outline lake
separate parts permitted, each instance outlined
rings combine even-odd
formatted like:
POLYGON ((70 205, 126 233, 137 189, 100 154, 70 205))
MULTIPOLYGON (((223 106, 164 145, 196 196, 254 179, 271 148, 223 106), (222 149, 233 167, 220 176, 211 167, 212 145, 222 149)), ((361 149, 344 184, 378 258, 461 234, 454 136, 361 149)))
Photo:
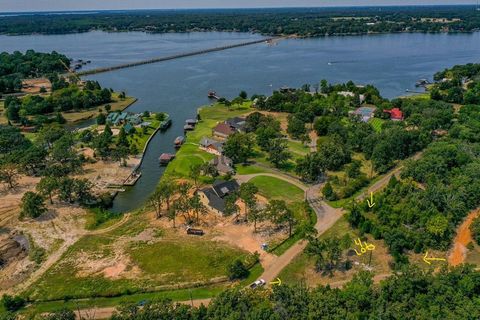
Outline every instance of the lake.
MULTIPOLYGON (((372 84, 379 88, 383 96, 390 98, 405 94, 406 89, 415 90, 414 83, 421 78, 432 78, 434 72, 458 64, 480 61, 480 33, 467 34, 396 34, 283 40, 274 45, 261 44, 114 71, 89 77, 100 82, 104 86, 135 96, 139 100, 128 109, 134 112, 145 111, 164 111, 170 114, 174 122, 169 131, 155 135, 141 168, 143 175, 136 186, 119 195, 115 200, 113 210, 120 212, 130 211, 142 205, 155 187, 164 169, 158 166, 158 157, 162 152, 174 152, 173 141, 176 136, 183 134, 184 120, 195 116, 197 107, 211 103, 207 97, 208 90, 215 90, 221 97, 234 98, 242 89, 249 93, 270 94, 274 89, 284 86, 298 87, 305 83, 316 84, 323 78, 334 83, 352 80, 358 84, 372 84)), ((86 68, 112 65, 257 39, 262 36, 242 33, 218 33, 148 34, 140 32, 117 33, 91 32, 82 34, 15 36, 0 36, 0 51, 8 51, 34 49, 41 52, 55 50, 73 58, 93 61, 86 68)))

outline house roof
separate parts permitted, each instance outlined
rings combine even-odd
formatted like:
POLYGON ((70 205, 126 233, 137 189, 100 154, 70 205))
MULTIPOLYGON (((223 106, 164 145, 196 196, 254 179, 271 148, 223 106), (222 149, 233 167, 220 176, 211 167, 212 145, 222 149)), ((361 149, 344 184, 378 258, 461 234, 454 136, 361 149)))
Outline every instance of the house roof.
POLYGON ((214 128, 214 132, 219 133, 225 135, 230 135, 236 132, 235 131, 230 125, 229 125, 225 123, 220 123, 214 128))
POLYGON ((203 137, 200 142, 200 145, 205 148, 209 147, 213 147, 214 148, 221 153, 222 151, 223 153, 223 143, 213 139, 205 137, 203 137))
POLYGON ((219 197, 223 198, 229 194, 233 193, 234 192, 239 189, 239 185, 236 180, 224 181, 216 180, 218 181, 215 181, 212 187, 213 189, 219 197))
POLYGON ((234 172, 234 170, 232 166, 233 165, 233 161, 229 158, 225 156, 221 155, 222 156, 218 156, 211 160, 211 164, 215 165, 215 166, 219 172, 226 173, 230 173, 234 172))
POLYGON ((246 119, 241 117, 235 117, 233 118, 228 119, 224 122, 227 124, 231 127, 235 129, 240 131, 244 131, 246 123, 246 119))
POLYGON ((205 188, 201 190, 205 195, 208 199, 209 203, 209 206, 222 212, 225 210, 225 202, 224 197, 239 189, 239 185, 236 180, 224 181, 216 180, 211 188, 205 188))
POLYGON ((402 111, 398 108, 394 108, 389 110, 384 110, 384 112, 386 112, 390 114, 392 119, 404 120, 403 119, 403 115, 402 111))

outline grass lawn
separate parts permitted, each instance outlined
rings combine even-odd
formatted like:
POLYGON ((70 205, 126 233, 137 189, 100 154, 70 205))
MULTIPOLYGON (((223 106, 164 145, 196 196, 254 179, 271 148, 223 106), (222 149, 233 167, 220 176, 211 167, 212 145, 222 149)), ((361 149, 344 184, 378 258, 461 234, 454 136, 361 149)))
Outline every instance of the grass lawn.
MULTIPOLYGON (((226 289, 224 285, 214 285, 204 287, 187 289, 169 290, 154 292, 130 294, 117 297, 103 298, 96 298, 76 300, 38 302, 21 311, 21 314, 27 316, 48 312, 52 312, 66 308, 69 309, 84 309, 98 307, 96 308, 119 306, 132 303, 137 304, 143 301, 153 301, 161 299, 170 299, 174 301, 187 301, 191 299, 205 299, 214 297, 226 289)), ((243 287, 248 285, 253 282, 262 274, 264 270, 260 264, 255 264, 250 270, 250 275, 236 285, 243 287)))
POLYGON ((207 106, 199 109, 199 113, 201 119, 194 130, 187 133, 185 144, 180 149, 176 154, 176 158, 168 165, 163 177, 185 178, 189 179, 190 168, 192 165, 210 161, 215 156, 199 149, 198 145, 202 137, 211 137, 213 128, 220 122, 232 117, 244 115, 252 111, 251 102, 246 102, 241 105, 232 106, 228 108, 221 104, 216 104, 212 106, 207 106))
POLYGON ((219 242, 188 238, 180 241, 176 239, 173 241, 163 241, 153 244, 138 243, 127 250, 133 261, 144 272, 149 275, 149 279, 158 279, 159 283, 172 283, 193 282, 201 280, 208 280, 215 277, 226 275, 226 267, 237 258, 241 257, 245 254, 243 251, 235 249, 219 242))
POLYGON ((378 118, 371 118, 369 122, 372 126, 373 128, 377 133, 382 131, 382 126, 385 121, 385 120, 378 118))
POLYGON ((143 118, 143 121, 152 123, 149 126, 144 133, 143 129, 136 128, 135 134, 131 135, 128 135, 128 139, 131 146, 131 144, 135 144, 139 152, 142 152, 147 142, 150 138, 153 133, 157 130, 160 125, 160 121, 156 119, 157 118, 150 116, 152 117, 147 117, 143 118))
POLYGON ((236 258, 246 256, 245 252, 239 249, 220 242, 215 242, 208 238, 194 238, 188 237, 182 233, 173 233, 167 229, 168 236, 161 234, 157 236, 150 242, 141 242, 133 239, 148 227, 148 222, 142 219, 142 215, 135 213, 125 224, 105 234, 85 236, 76 243, 35 283, 25 292, 25 296, 37 301, 109 297, 114 297, 151 292, 179 289, 178 284, 205 283, 214 278, 226 276, 227 265, 236 258), (127 266, 124 272, 120 277, 109 278, 105 277, 103 271, 105 267, 118 265, 112 262, 119 254, 123 257, 121 261, 127 266))
POLYGON ((292 152, 293 155, 297 157, 302 157, 309 153, 310 148, 309 147, 304 145, 302 142, 298 141, 288 140, 287 143, 288 148, 290 152, 292 152))
POLYGON ((258 187, 260 194, 269 200, 275 199, 278 200, 284 200, 288 203, 298 202, 302 202, 305 198, 303 190, 296 186, 284 180, 279 179, 274 177, 266 176, 257 176, 249 181, 254 184, 258 187))
POLYGON ((185 289, 171 290, 147 293, 141 293, 108 298, 97 298, 77 300, 38 302, 21 311, 22 314, 26 316, 40 314, 38 313, 52 312, 64 309, 65 308, 74 310, 81 309, 120 306, 124 304, 138 303, 142 301, 153 301, 161 299, 170 299, 174 301, 186 301, 192 299, 204 299, 213 297, 225 290, 225 286, 210 286, 208 287, 185 289))
POLYGON ((236 170, 237 174, 242 175, 254 174, 263 173, 268 173, 272 172, 265 168, 253 165, 245 165, 239 164, 241 165, 236 165, 236 170))

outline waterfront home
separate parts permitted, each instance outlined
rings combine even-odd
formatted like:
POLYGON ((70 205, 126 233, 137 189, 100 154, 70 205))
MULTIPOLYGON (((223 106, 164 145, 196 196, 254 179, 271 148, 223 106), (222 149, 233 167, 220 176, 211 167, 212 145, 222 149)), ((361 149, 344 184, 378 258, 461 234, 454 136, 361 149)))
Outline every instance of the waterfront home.
POLYGON ((396 121, 403 121, 404 119, 403 112, 398 108, 394 108, 389 110, 387 109, 383 110, 383 112, 391 114, 390 115, 391 120, 396 121))
POLYGON ((213 212, 223 215, 225 210, 225 198, 229 195, 239 190, 239 185, 236 180, 224 181, 220 181, 218 180, 213 183, 212 187, 209 187, 199 190, 198 193, 202 202, 207 208, 213 212))
POLYGON ((352 114, 360 117, 363 122, 367 122, 372 118, 373 118, 376 108, 374 107, 361 107, 352 112, 352 114))
POLYGON ((214 129, 213 127, 212 134, 213 136, 218 138, 225 139, 229 136, 233 134, 238 132, 241 133, 246 131, 246 119, 241 117, 236 117, 225 120, 226 121, 219 123, 214 129))
POLYGON ((245 132, 246 130, 246 118, 240 117, 236 117, 228 119, 224 122, 227 124, 236 131, 239 132, 245 132))
POLYGON ((224 122, 218 124, 213 128, 212 133, 213 136, 218 138, 225 139, 236 132, 234 129, 224 122))
POLYGON ((112 112, 107 115, 106 121, 110 124, 116 126, 129 123, 133 126, 138 125, 143 122, 142 118, 142 114, 138 113, 139 114, 135 114, 127 112, 112 112))
POLYGON ((205 151, 211 154, 217 155, 221 155, 223 152, 223 142, 218 141, 210 138, 204 137, 200 140, 199 146, 200 144, 200 149, 205 151))
POLYGON ((215 158, 210 161, 210 164, 214 165, 217 170, 220 174, 227 174, 234 175, 235 171, 233 167, 233 161, 229 158, 223 155, 217 155, 215 158))

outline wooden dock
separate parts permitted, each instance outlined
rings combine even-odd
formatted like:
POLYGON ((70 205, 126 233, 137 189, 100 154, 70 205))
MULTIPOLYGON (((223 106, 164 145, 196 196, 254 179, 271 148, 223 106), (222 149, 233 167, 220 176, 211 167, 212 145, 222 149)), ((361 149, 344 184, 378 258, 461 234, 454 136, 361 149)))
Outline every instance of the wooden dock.
POLYGON ((81 71, 76 73, 76 75, 81 76, 102 73, 132 67, 159 62, 171 60, 198 55, 206 54, 207 53, 226 50, 241 47, 262 43, 266 42, 277 41, 284 38, 282 37, 277 37, 275 38, 266 38, 264 39, 245 42, 229 45, 217 47, 184 53, 177 54, 168 56, 155 58, 136 62, 117 65, 115 66, 98 68, 90 70, 81 71))

